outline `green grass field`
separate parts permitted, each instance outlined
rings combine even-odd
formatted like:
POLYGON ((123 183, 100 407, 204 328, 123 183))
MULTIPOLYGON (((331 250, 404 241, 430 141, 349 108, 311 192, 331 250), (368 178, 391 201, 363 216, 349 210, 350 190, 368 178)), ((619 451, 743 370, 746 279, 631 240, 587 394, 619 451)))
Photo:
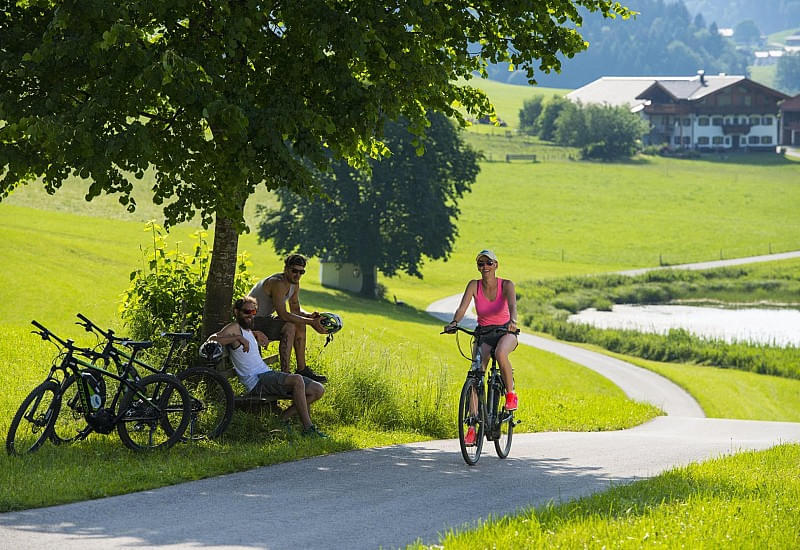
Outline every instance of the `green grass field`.
POLYGON ((591 548, 639 549, 643 548, 762 549, 791 549, 800 546, 800 532, 797 528, 797 519, 800 513, 800 478, 797 465, 800 461, 800 445, 782 445, 767 451, 744 453, 675 469, 650 479, 612 488, 608 491, 577 500, 527 510, 513 516, 491 519, 475 529, 446 534, 439 543, 428 548, 466 549, 483 548, 521 548, 554 549, 591 548))
MULTIPOLYGON (((462 292, 467 280, 475 277, 474 254, 484 247, 493 247, 500 257, 500 275, 517 281, 673 263, 800 249, 800 165, 771 155, 707 157, 697 161, 645 157, 627 163, 601 164, 571 161, 566 150, 535 164, 486 162, 472 193, 462 201, 458 237, 450 261, 427 262, 421 280, 403 276, 381 282, 408 307, 370 301, 321 287, 315 274, 319 264, 312 260, 301 299, 306 308, 342 312, 346 329, 320 354, 320 338, 313 339, 309 357, 332 376, 327 395, 313 413, 333 439, 315 444, 274 434, 274 419, 237 413, 229 437, 220 443, 177 447, 169 452, 142 456, 129 453, 115 436, 97 436, 70 448, 48 446, 24 459, 0 456, 0 510, 18 509, 124 493, 328 452, 454 435, 453 410, 465 367, 451 337, 439 336, 439 325, 421 310, 435 299, 462 292), (421 408, 429 417, 401 416, 406 426, 362 411, 348 423, 340 418, 361 404, 354 395, 353 381, 379 379, 378 394, 388 396, 388 412, 409 409, 407 401, 427 396, 421 408)), ((0 205, 1 255, 0 288, 0 433, 6 433, 11 416, 24 395, 44 376, 54 350, 29 334, 29 321, 36 318, 63 335, 81 335, 72 321, 77 311, 121 329, 115 313, 130 272, 142 263, 141 247, 149 242, 142 221, 159 216, 145 189, 137 189, 140 211, 129 217, 111 196, 88 204, 82 201, 85 183, 74 181, 53 198, 32 187, 20 189, 0 205)), ((525 430, 602 430, 636 425, 658 413, 651 408, 627 400, 617 388, 595 373, 540 351, 520 348, 513 356, 525 430)), ((797 419, 797 387, 777 384, 767 377, 670 365, 648 365, 684 385, 715 415, 757 419, 797 419), (723 398, 702 397, 710 379, 723 398), (737 406, 742 396, 759 395, 754 407, 737 406)), ((256 276, 278 271, 280 262, 269 244, 259 244, 252 233, 240 238, 240 249, 250 252, 256 276)), ((680 505, 671 507, 670 488, 656 481, 650 487, 633 486, 632 493, 664 504, 658 524, 680 521, 680 505)), ((530 89, 498 86, 508 94, 497 106, 500 117, 512 121, 530 89)), ((469 139, 499 158, 510 143, 477 128, 469 139)), ((261 190, 247 205, 247 219, 255 227, 255 206, 274 199, 261 190)), ((633 497, 617 492, 599 498, 615 508, 633 497)), ((174 228, 171 239, 187 241, 196 224, 174 228)), ((627 524, 613 527, 636 540, 640 526, 627 524)), ((737 502, 735 478, 730 492, 716 495, 723 502, 737 502)), ((783 466, 763 474, 769 483, 781 480, 783 466)), ((512 146, 547 151, 545 144, 515 142, 512 146)), ((715 467, 723 477, 730 467, 715 467)), ((560 523, 573 516, 561 513, 560 523)), ((718 507, 712 498, 705 506, 718 507)))

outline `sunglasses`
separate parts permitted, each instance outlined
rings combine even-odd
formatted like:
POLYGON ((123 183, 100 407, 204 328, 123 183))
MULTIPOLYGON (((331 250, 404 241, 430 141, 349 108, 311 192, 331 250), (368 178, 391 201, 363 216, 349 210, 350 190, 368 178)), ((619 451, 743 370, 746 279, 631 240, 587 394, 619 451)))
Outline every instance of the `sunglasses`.
POLYGON ((477 267, 480 268, 485 267, 483 266, 488 266, 490 267, 494 265, 494 262, 490 260, 489 261, 483 262, 477 262, 477 267))
POLYGON ((301 269, 291 268, 291 270, 294 274, 298 274, 302 275, 306 273, 305 269, 301 269))
POLYGON ((242 313, 249 315, 250 314, 255 314, 257 311, 257 309, 241 309, 242 313))

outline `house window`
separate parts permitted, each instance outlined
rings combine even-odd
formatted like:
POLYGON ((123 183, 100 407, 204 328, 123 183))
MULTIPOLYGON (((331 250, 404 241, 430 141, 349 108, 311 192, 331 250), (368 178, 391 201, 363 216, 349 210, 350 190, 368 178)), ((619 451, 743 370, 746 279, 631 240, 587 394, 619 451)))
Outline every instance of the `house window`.
POLYGON ((772 125, 773 121, 772 117, 763 117, 761 123, 766 126, 772 125))
POLYGON ((749 124, 752 126, 756 126, 760 124, 760 117, 756 116, 751 116, 749 119, 749 124))
POLYGON ((687 146, 691 144, 691 140, 690 136, 683 136, 682 141, 683 145, 687 146))
POLYGON ((673 143, 676 145, 680 145, 681 141, 681 140, 680 136, 675 136, 673 140, 673 143))
POLYGON ((764 144, 771 144, 772 142, 772 136, 761 136, 761 143, 764 144))
POLYGON ((749 95, 745 95, 744 98, 744 105, 749 106, 752 104, 752 97, 749 95))
POLYGON ((730 145, 731 144, 731 140, 730 137, 725 137, 725 143, 726 145, 730 145))
POLYGON ((721 145, 723 142, 723 137, 721 136, 713 136, 712 139, 712 143, 715 145, 721 145))
POLYGON ((689 118, 683 118, 682 121, 682 125, 685 126, 690 126, 691 124, 691 119, 689 118))
POLYGON ((727 125, 735 124, 735 122, 733 122, 733 118, 732 120, 729 116, 727 119, 726 117, 724 124, 727 125))
POLYGON ((701 126, 709 126, 709 122, 710 122, 708 117, 702 117, 698 118, 698 125, 701 126))
POLYGON ((748 137, 748 143, 751 144, 758 144, 759 142, 759 136, 754 136, 752 135, 748 137))
POLYGON ((729 93, 724 92, 718 96, 717 101, 717 105, 722 106, 732 105, 731 104, 731 97, 729 93))
POLYGON ((714 117, 712 120, 712 125, 715 126, 722 126, 723 122, 723 121, 722 117, 714 117))
POLYGON ((699 138, 698 136, 697 143, 699 145, 708 145, 710 141, 708 136, 700 136, 699 138))

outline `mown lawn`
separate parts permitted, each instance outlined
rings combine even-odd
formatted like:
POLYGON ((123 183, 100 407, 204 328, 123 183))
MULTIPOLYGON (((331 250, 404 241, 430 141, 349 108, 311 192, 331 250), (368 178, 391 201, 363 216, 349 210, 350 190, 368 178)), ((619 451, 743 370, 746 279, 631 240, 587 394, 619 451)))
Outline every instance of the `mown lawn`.
POLYGON ((485 548, 617 548, 621 549, 672 548, 790 549, 800 547, 800 531, 796 520, 800 515, 800 445, 781 445, 761 453, 750 451, 672 470, 651 479, 613 488, 608 491, 570 502, 554 504, 524 511, 516 515, 493 519, 476 529, 447 533, 439 543, 426 548, 466 549, 485 548))

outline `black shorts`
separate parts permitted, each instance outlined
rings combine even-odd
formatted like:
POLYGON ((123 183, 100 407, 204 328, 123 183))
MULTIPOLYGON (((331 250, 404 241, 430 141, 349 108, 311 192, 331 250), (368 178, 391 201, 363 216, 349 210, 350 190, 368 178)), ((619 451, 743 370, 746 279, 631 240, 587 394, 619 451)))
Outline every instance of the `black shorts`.
POLYGON ((274 341, 280 340, 282 329, 287 322, 277 317, 255 317, 253 320, 253 329, 261 332, 265 334, 269 340, 274 341))
POLYGON ((509 334, 506 330, 508 327, 508 323, 501 325, 496 325, 478 326, 476 329, 476 334, 478 335, 480 344, 486 344, 495 349, 499 341, 504 335, 509 334))

